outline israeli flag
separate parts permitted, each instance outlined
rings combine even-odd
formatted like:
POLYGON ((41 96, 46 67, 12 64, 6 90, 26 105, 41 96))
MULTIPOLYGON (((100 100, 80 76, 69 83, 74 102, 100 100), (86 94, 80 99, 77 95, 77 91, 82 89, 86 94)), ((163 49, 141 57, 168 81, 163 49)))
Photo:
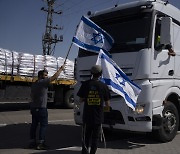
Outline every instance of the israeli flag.
POLYGON ((84 16, 82 16, 81 20, 77 29, 76 34, 73 38, 72 42, 79 47, 90 51, 99 53, 100 49, 102 49, 105 51, 109 51, 111 48, 114 42, 113 38, 106 32, 97 25, 92 21, 86 17, 84 16))
POLYGON ((102 81, 108 85, 109 89, 123 97, 127 105, 134 110, 135 110, 137 100, 138 96, 141 91, 141 89, 127 77, 125 73, 120 69, 118 65, 101 50, 99 53, 96 65, 100 65, 102 68, 102 81))

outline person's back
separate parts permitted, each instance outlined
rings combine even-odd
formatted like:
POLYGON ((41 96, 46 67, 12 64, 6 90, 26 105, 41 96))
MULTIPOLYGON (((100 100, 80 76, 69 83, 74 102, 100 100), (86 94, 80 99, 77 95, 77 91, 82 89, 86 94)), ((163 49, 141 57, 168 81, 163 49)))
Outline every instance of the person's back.
POLYGON ((91 147, 90 154, 95 154, 97 149, 97 145, 101 129, 101 125, 103 121, 103 106, 109 107, 110 93, 108 88, 106 84, 102 83, 99 79, 102 73, 102 68, 98 65, 96 65, 91 68, 91 73, 93 77, 92 79, 87 81, 83 82, 77 94, 80 98, 80 102, 84 102, 83 119, 83 123, 82 150, 82 154, 88 154, 89 152, 89 145, 91 139, 91 147))
POLYGON ((103 108, 105 100, 109 99, 109 91, 106 85, 100 81, 98 80, 96 80, 92 79, 94 80, 89 80, 84 83, 85 87, 84 92, 86 93, 84 94, 86 98, 84 102, 85 102, 84 104, 83 119, 83 123, 86 123, 94 125, 99 124, 101 124, 103 121, 103 108))
POLYGON ((48 87, 50 83, 50 82, 49 78, 45 78, 47 79, 42 79, 38 80, 34 83, 32 85, 31 90, 31 94, 32 102, 30 103, 30 107, 33 108, 41 107, 44 108, 47 106, 47 97, 48 87))

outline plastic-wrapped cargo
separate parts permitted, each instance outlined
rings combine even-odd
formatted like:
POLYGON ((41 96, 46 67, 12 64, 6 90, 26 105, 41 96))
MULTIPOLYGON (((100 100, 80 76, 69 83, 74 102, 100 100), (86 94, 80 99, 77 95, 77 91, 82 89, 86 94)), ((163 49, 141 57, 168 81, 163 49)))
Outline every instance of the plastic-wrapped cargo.
POLYGON ((66 61, 65 70, 63 72, 65 76, 65 78, 73 79, 74 77, 74 62, 71 61, 67 59, 66 61))
POLYGON ((5 53, 4 49, 1 49, 0 47, 0 73, 4 73, 5 71, 5 53))
POLYGON ((10 59, 7 61, 10 61, 11 60, 10 64, 13 64, 8 66, 12 69, 11 75, 12 74, 17 75, 18 74, 19 64, 19 53, 15 51, 12 51, 12 55, 10 59))
MULTIPOLYGON (((65 59, 61 57, 58 57, 58 58, 48 55, 42 56, 44 55, 35 55, 27 53, 19 53, 14 51, 10 51, 5 49, 0 48, 0 73, 2 74, 17 75, 24 76, 33 77, 38 75, 38 71, 41 70, 46 69, 48 72, 48 76, 52 76, 55 72, 56 74, 57 69, 63 65, 65 59)), ((65 70, 60 74, 58 78, 61 79, 73 79, 74 77, 74 62, 67 59, 66 61, 65 70)))
MULTIPOLYGON (((64 58, 60 57, 58 57, 57 60, 58 68, 62 66, 65 60, 64 58)), ((65 75, 64 71, 62 71, 59 76, 58 78, 66 78, 66 75, 65 75)))
POLYGON ((3 74, 12 74, 17 75, 19 63, 18 57, 19 59, 19 53, 14 51, 11 52, 11 51, 4 49, 0 48, 0 73, 3 74))
POLYGON ((6 63, 5 58, 5 53, 4 49, 0 48, 0 73, 5 73, 5 67, 6 63))
POLYGON ((48 76, 52 76, 55 72, 56 73, 58 67, 57 63, 57 59, 55 57, 48 55, 43 56, 45 57, 45 64, 44 68, 48 71, 48 76))
POLYGON ((33 76, 34 74, 34 55, 26 53, 20 53, 19 56, 19 75, 26 76, 33 76))
POLYGON ((43 70, 45 65, 45 59, 43 55, 36 55, 34 56, 35 60, 34 58, 35 64, 34 76, 38 76, 38 72, 39 70, 43 70))

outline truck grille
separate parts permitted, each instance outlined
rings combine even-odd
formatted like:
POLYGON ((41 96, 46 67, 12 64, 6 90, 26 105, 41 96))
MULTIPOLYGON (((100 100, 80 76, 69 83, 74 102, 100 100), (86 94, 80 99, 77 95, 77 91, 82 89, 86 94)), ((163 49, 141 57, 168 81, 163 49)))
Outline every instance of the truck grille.
POLYGON ((111 112, 105 112, 104 115, 104 124, 113 125, 118 124, 116 123, 121 124, 125 124, 123 117, 120 111, 114 110, 109 111, 111 112))

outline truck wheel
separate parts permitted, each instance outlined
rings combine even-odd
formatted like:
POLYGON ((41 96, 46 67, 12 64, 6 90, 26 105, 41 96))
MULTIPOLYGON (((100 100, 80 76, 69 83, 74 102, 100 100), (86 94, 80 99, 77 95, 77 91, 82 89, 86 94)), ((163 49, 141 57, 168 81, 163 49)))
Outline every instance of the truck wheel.
POLYGON ((168 103, 167 101, 164 107, 163 114, 163 119, 162 126, 158 131, 159 140, 163 142, 168 142, 172 140, 173 140, 173 139, 176 135, 178 130, 179 124, 179 117, 178 112, 176 107, 173 103, 168 101, 168 103))
POLYGON ((74 95, 73 90, 68 90, 65 95, 65 107, 70 108, 72 109, 74 106, 74 95))

